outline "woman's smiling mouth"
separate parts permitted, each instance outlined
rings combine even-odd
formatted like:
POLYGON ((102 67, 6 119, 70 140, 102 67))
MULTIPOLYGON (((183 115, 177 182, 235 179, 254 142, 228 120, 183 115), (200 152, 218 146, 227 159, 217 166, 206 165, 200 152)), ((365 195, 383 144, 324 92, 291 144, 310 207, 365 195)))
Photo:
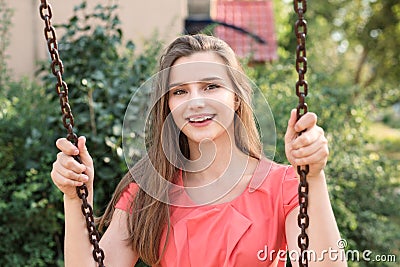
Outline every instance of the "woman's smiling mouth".
POLYGON ((189 123, 190 124, 194 126, 207 126, 212 121, 215 116, 215 114, 200 114, 198 115, 193 115, 188 117, 187 119, 189 123))

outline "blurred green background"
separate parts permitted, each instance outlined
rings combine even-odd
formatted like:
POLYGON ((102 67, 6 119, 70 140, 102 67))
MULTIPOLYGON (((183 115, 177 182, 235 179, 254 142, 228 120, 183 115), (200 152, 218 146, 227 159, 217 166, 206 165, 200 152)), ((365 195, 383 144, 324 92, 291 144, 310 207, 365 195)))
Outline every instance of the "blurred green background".
MULTIPOLYGON (((306 17, 308 21, 307 53, 309 68, 306 77, 310 85, 309 110, 317 113, 330 143, 330 157, 326 170, 332 204, 342 236, 348 241, 348 249, 371 250, 373 255, 396 255, 397 263, 369 261, 350 261, 348 266, 398 266, 400 242, 400 59, 398 47, 400 43, 400 2, 396 0, 329 0, 309 3, 306 17)), ((55 78, 49 74, 49 62, 39 63, 37 69, 40 82, 26 78, 16 79, 11 77, 5 56, 12 12, 2 0, 0 12, 1 27, 0 34, 0 237, 0 266, 63 266, 63 212, 62 195, 52 183, 49 175, 57 152, 54 144, 56 139, 65 135, 60 116, 57 97, 54 91, 55 78)), ((74 16, 63 26, 65 33, 59 40, 63 64, 69 67, 64 79, 71 89, 70 100, 76 121, 76 132, 88 138, 88 148, 94 158, 96 171, 95 194, 95 213, 100 216, 111 196, 117 183, 127 170, 121 151, 121 131, 125 110, 134 91, 155 72, 162 41, 156 35, 145 43, 143 52, 135 54, 135 43, 123 41, 119 20, 114 11, 119 7, 99 6, 94 10, 87 10, 84 4, 75 9, 74 16), (99 20, 97 26, 88 26, 87 18, 99 20), (79 15, 85 10, 86 18, 79 15)), ((291 1, 274 0, 275 21, 279 46, 279 60, 261 65, 243 60, 247 74, 262 90, 270 105, 275 118, 278 135, 276 161, 285 162, 283 138, 290 110, 297 105, 294 86, 297 77, 294 67, 295 38, 292 25, 296 19, 291 1)), ((139 106, 147 103, 147 99, 137 99, 139 106)))

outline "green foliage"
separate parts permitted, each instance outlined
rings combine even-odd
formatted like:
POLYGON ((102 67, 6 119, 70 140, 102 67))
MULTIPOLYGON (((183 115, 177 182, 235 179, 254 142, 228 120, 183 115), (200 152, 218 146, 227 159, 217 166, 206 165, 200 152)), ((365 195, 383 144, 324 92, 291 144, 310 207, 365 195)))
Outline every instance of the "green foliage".
POLYGON ((335 79, 338 83, 344 80, 351 81, 362 86, 367 98, 374 101, 377 107, 395 104, 400 98, 400 91, 398 79, 400 56, 397 51, 400 40, 400 3, 396 0, 375 1, 353 0, 339 0, 322 3, 318 5, 310 5, 308 17, 313 18, 310 22, 311 36, 311 42, 319 42, 319 49, 314 52, 318 66, 322 63, 325 67, 324 72, 329 74, 329 70, 339 69, 335 72, 335 79))
POLYGON ((393 128, 400 128, 400 102, 396 105, 383 109, 382 114, 382 122, 389 126, 393 128))
POLYGON ((46 122, 50 121, 54 118, 48 114, 48 109, 52 109, 56 106, 50 102, 43 89, 27 81, 7 83, 0 93, 0 215, 0 233, 1 237, 0 254, 0 266, 48 266, 56 263, 60 256, 62 227, 59 220, 62 216, 61 194, 55 194, 49 175, 51 168, 51 162, 56 152, 54 148, 54 131, 45 127, 46 122))

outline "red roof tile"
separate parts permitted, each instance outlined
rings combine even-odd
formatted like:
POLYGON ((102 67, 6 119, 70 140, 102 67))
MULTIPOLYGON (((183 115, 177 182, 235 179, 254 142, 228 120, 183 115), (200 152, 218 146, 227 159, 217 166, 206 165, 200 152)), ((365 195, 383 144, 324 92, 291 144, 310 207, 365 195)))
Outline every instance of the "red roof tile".
POLYGON ((213 19, 218 21, 222 21, 244 29, 262 38, 267 43, 265 44, 256 43, 258 42, 250 36, 227 27, 221 26, 217 26, 215 30, 215 35, 228 43, 233 49, 239 57, 246 57, 250 55, 253 61, 271 61, 277 59, 277 43, 276 39, 273 13, 272 0, 218 0, 213 3, 215 3, 213 19))

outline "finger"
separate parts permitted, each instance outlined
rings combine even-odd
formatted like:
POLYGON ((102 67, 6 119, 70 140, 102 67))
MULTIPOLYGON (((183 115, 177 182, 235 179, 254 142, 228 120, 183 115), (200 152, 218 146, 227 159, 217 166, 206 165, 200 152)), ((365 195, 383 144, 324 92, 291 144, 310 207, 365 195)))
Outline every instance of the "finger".
POLYGON ((61 166, 55 168, 55 171, 64 177, 68 179, 83 182, 85 182, 89 180, 89 178, 86 174, 82 173, 77 173, 69 169, 68 169, 61 166))
POLYGON ((91 157, 87 149, 86 144, 86 139, 84 136, 80 136, 78 139, 78 143, 79 155, 83 164, 87 166, 92 166, 93 162, 91 157))
POLYGON ((298 134, 295 129, 296 121, 297 120, 296 116, 296 109, 292 109, 290 115, 290 117, 288 123, 287 130, 285 136, 285 142, 288 143, 295 139, 296 138, 298 134))
POLYGON ((309 145, 292 151, 292 156, 297 159, 298 158, 306 157, 310 156, 315 153, 323 146, 327 146, 327 140, 324 138, 320 138, 313 142, 309 145))
POLYGON ((77 147, 68 140, 65 138, 59 138, 56 142, 56 144, 57 148, 67 155, 74 156, 78 155, 79 153, 79 151, 77 147))
POLYGON ((77 181, 69 179, 65 177, 53 169, 52 173, 51 171, 51 176, 54 183, 58 188, 62 191, 63 188, 72 187, 82 186, 84 183, 80 181, 77 181))
POLYGON ((328 155, 329 155, 329 151, 327 147, 320 147, 316 152, 311 155, 304 157, 294 159, 294 164, 297 166, 302 166, 306 165, 319 164, 324 166, 326 163, 328 155))
POLYGON ((311 128, 316 125, 317 121, 317 116, 315 113, 309 112, 305 114, 296 122, 296 123, 294 127, 296 132, 301 132, 310 128, 311 128))
POLYGON ((53 167, 58 169, 59 168, 63 168, 67 169, 76 173, 81 173, 85 171, 86 171, 87 167, 83 164, 82 164, 77 161, 72 157, 67 155, 62 152, 61 152, 57 154, 57 159, 53 167))
POLYGON ((292 149, 296 150, 302 148, 302 147, 306 147, 315 142, 322 136, 323 136, 323 132, 322 128, 318 127, 314 127, 305 132, 294 140, 292 144, 292 149))

